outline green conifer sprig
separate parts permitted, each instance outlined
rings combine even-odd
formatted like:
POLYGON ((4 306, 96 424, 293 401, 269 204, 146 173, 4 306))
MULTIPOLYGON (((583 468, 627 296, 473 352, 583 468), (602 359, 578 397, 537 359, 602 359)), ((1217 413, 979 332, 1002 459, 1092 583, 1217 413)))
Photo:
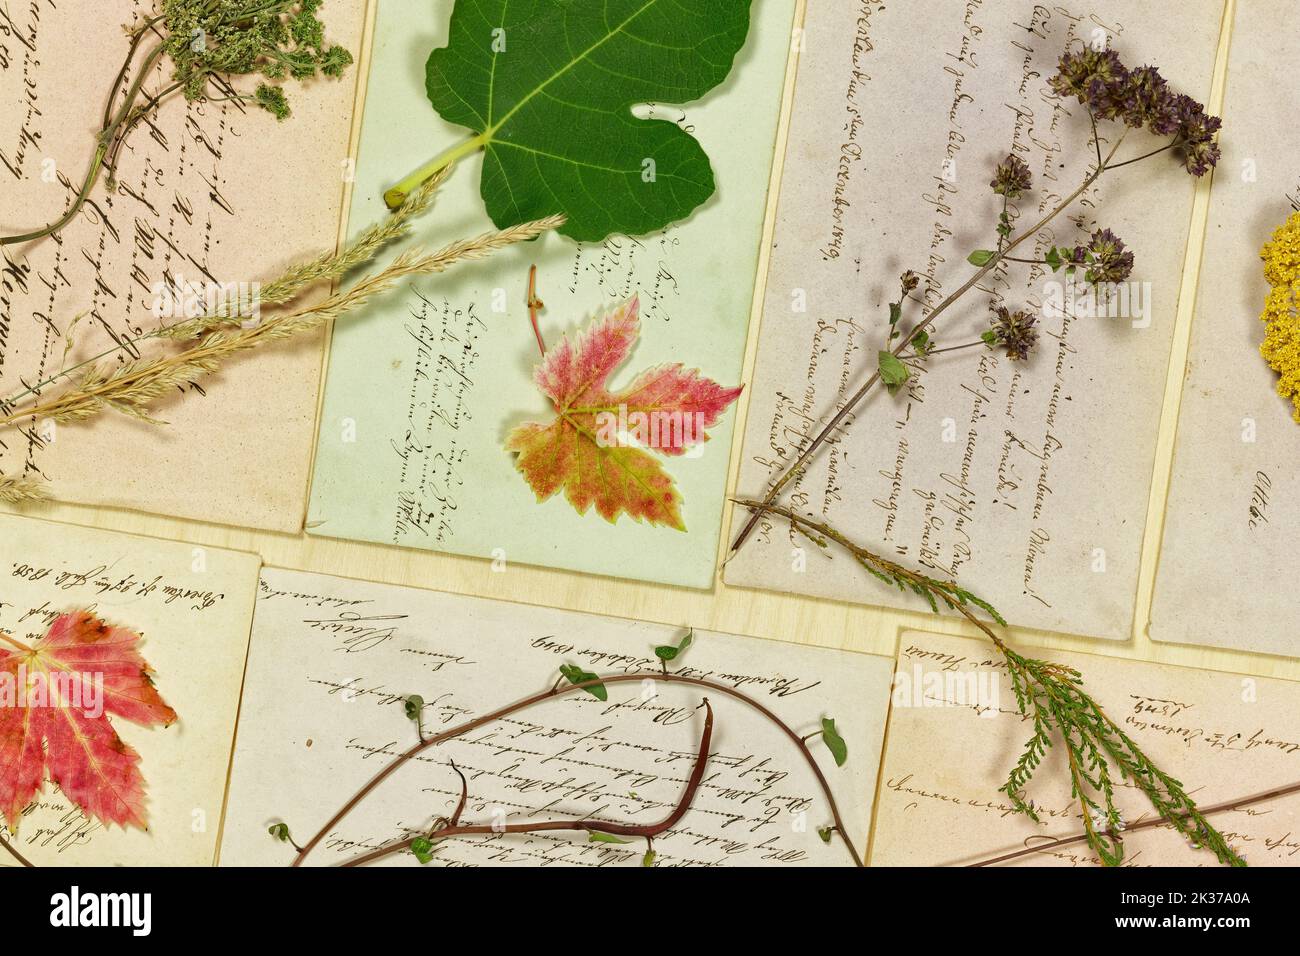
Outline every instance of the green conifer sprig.
POLYGON ((736 500, 736 504, 789 519, 794 529, 825 551, 834 542, 875 577, 905 592, 910 591, 924 598, 935 613, 941 604, 963 615, 989 638, 1004 658, 1019 712, 1034 730, 1000 790, 1007 795, 1014 809, 1038 822, 1040 818, 1025 794, 1036 772, 1053 746, 1064 745, 1068 759, 1073 799, 1078 801, 1088 844, 1105 866, 1118 866, 1124 859, 1123 831, 1126 826, 1115 802, 1116 776, 1142 791, 1158 814, 1197 849, 1209 849, 1224 865, 1245 866, 1245 861, 1206 819, 1180 781, 1161 771, 1084 690, 1082 676, 1075 668, 1018 654, 971 609, 976 606, 1002 627, 1007 623, 991 604, 960 587, 956 582, 937 579, 905 567, 860 546, 833 527, 780 506, 756 500, 736 500))

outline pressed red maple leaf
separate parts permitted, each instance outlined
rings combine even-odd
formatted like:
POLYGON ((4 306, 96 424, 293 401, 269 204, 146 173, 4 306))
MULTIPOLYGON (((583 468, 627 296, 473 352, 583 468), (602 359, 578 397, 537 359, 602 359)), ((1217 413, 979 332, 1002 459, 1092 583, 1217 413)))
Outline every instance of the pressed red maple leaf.
POLYGON ((572 343, 567 337, 547 351, 535 374, 535 382, 557 410, 555 419, 547 424, 528 422, 514 429, 507 437, 505 449, 518 454, 516 465, 541 502, 561 491, 579 514, 585 514, 593 504, 600 515, 612 523, 624 512, 635 520, 686 530, 680 514, 681 497, 671 476, 649 450, 674 457, 709 439, 706 432, 741 393, 742 387, 727 388, 676 362, 642 371, 624 391, 609 392, 607 379, 626 360, 639 336, 639 299, 635 298, 594 320, 572 343))
POLYGON ((45 775, 82 811, 103 823, 146 828, 144 782, 138 753, 119 738, 108 717, 118 716, 144 726, 171 725, 178 717, 154 688, 150 668, 138 650, 140 635, 130 630, 111 626, 85 611, 60 615, 37 643, 30 647, 0 633, 11 649, 0 646, 0 812, 14 831, 24 810, 35 799, 45 775))

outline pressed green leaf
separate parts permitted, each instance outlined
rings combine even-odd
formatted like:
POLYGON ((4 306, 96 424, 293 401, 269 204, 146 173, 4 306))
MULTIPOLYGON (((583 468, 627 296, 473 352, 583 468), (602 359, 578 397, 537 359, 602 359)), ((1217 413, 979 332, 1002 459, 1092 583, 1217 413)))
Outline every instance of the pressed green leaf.
POLYGON ((423 698, 418 695, 411 695, 405 699, 404 704, 405 713, 409 720, 418 720, 425 705, 423 698))
POLYGON ((278 841, 283 842, 287 842, 290 838, 290 831, 286 823, 281 823, 272 824, 268 829, 269 834, 278 841))
POLYGON ((997 344, 998 340, 998 333, 993 329, 988 329, 981 334, 980 338, 985 344, 991 347, 997 344))
MULTIPOLYGON (((565 665, 560 666, 560 673, 572 684, 576 685, 598 680, 598 675, 581 669, 575 665, 565 665)), ((596 683, 582 689, 602 701, 608 701, 608 692, 603 683, 596 683)))
POLYGON ((457 0, 450 20, 448 45, 431 53, 427 66, 427 96, 443 119, 474 131, 485 151, 480 191, 488 213, 499 228, 561 212, 569 218, 561 232, 579 241, 599 241, 613 233, 643 235, 685 218, 715 191, 710 163, 700 144, 675 122, 636 118, 632 108, 642 104, 688 104, 725 80, 749 30, 751 0, 457 0))
POLYGON ((974 250, 968 257, 968 262, 974 266, 981 267, 988 264, 996 254, 993 250, 974 250))
POLYGON ((411 850, 421 864, 428 864, 432 859, 432 843, 428 838, 420 837, 413 840, 410 845, 411 850))
POLYGON ((678 645, 668 645, 656 646, 654 650, 657 657, 664 662, 669 662, 674 660, 690 646, 693 642, 693 628, 681 640, 678 645))
POLYGON ((589 833, 589 842, 596 843, 619 844, 626 844, 632 842, 607 833, 593 831, 589 833))
POLYGON ((881 350, 878 356, 880 376, 886 387, 892 391, 907 382, 910 373, 906 365, 890 352, 881 350))
POLYGON ((833 827, 826 826, 818 829, 817 833, 823 842, 829 844, 831 840, 833 832, 833 827))
POLYGON ((831 753, 837 766, 843 766, 847 760, 847 745, 839 733, 832 718, 822 718, 822 739, 831 753))
POLYGON ((1062 266, 1062 258, 1060 252, 1057 247, 1052 247, 1045 256, 1045 263, 1055 272, 1062 266))
POLYGON ((652 849, 648 849, 644 855, 642 861, 642 867, 653 867, 656 857, 656 852, 652 849))

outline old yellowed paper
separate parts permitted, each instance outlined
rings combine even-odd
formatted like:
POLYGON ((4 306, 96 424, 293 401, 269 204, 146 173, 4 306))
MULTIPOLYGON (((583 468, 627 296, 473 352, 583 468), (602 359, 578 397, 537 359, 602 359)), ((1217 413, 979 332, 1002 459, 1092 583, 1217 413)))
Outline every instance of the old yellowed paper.
MULTIPOLYGON (((0 630, 29 645, 39 640, 57 615, 87 609, 109 624, 142 634, 141 653, 152 668, 156 690, 179 717, 170 727, 141 727, 121 718, 108 717, 120 739, 140 754, 140 769, 145 781, 147 829, 108 827, 79 810, 46 778, 35 802, 26 810, 15 834, 4 836, 36 866, 210 866, 215 855, 260 560, 255 556, 4 515, 0 517, 0 630)), ((16 862, 0 850, 0 867, 16 862)))
MULTIPOLYGON (((334 329, 313 480, 309 527, 310 533, 699 588, 714 584, 734 413, 729 410, 704 443, 667 466, 682 496, 684 531, 623 518, 613 525, 592 511, 582 516, 560 496, 540 503, 502 442, 515 426, 550 414, 532 376, 540 357, 526 308, 529 267, 537 266, 538 295, 546 304, 539 331, 550 346, 586 326, 593 317, 638 295, 642 332, 628 363, 610 382, 617 388, 640 368, 680 362, 729 387, 740 381, 795 7, 793 0, 755 3, 749 36, 727 81, 698 103, 647 107, 656 119, 677 124, 700 140, 715 172, 717 192, 687 219, 646 237, 614 235, 599 243, 576 243, 554 234, 436 276, 414 279, 365 311, 364 321, 341 323, 334 329)), ((405 5, 390 1, 379 8, 350 224, 353 230, 386 214, 383 194, 401 175, 465 140, 466 131, 439 119, 413 75, 422 75, 429 52, 445 45, 450 3, 413 24, 405 5)), ((435 211, 406 246, 430 247, 491 229, 480 194, 481 156, 462 160, 439 193, 435 211)))
MULTIPOLYGON (((961 286, 973 272, 968 254, 995 246, 1000 200, 989 188, 994 166, 1012 151, 1030 166, 1035 188, 1008 208, 1015 232, 1029 228, 1079 186, 1096 161, 1086 109, 1056 97, 1046 85, 1066 47, 1107 43, 1132 65, 1156 62, 1174 87, 1202 100, 1209 90, 1223 7, 1219 1, 1130 3, 1107 0, 1045 5, 1018 0, 1002 4, 935 4, 921 33, 911 5, 858 2, 809 5, 739 482, 742 495, 758 496, 877 368, 877 352, 889 346, 888 317, 904 269, 921 275, 921 288, 903 307, 904 328, 961 286)), ((1169 153, 1106 173, 1070 210, 1021 246, 1024 258, 1041 260, 1053 245, 1072 246, 1097 227, 1111 228, 1137 253, 1135 279, 1103 308, 1042 265, 1001 266, 940 319, 931 339, 936 350, 978 342, 997 303, 1037 314, 1041 341, 1035 354, 1020 364, 981 346, 914 361, 910 385, 891 396, 879 388, 846 422, 783 499, 891 558, 962 585, 992 601, 1013 623, 1121 640, 1131 633, 1140 546, 1193 192, 1189 175, 1169 153)), ((915 599, 874 582, 849 560, 825 561, 785 521, 768 519, 727 568, 728 583, 913 608, 915 599)), ((1144 133, 1133 133, 1114 157, 1120 163, 1162 145, 1144 133)), ((1101 148, 1109 152, 1123 126, 1103 126, 1101 148)))
POLYGON ((1295 589, 1288 583, 1300 534, 1300 489, 1297 485, 1300 435, 1290 402, 1276 394, 1277 376, 1259 355, 1265 329, 1260 317, 1269 288, 1260 259, 1260 248, 1300 205, 1300 163, 1293 126, 1283 118, 1300 111, 1300 93, 1294 84, 1277 81, 1277 66, 1293 55, 1293 41, 1300 24, 1300 7, 1284 0, 1251 0, 1237 5, 1229 60, 1222 140, 1224 155, 1214 182, 1185 387, 1182 394, 1177 441, 1150 631, 1155 640, 1292 655, 1300 653, 1295 589))
MULTIPOLYGON (((424 699, 423 728, 429 736, 548 688, 566 663, 600 675, 645 673, 644 680, 609 685, 606 703, 581 691, 493 722, 419 754, 326 836, 308 863, 333 864, 430 826, 435 816, 452 814, 461 794, 451 760, 470 781, 463 823, 504 824, 576 817, 647 825, 669 816, 692 769, 702 725, 701 701, 708 696, 716 722, 703 784, 692 807, 674 828, 654 841, 657 865, 842 865, 851 861, 843 845, 825 844, 817 833, 831 818, 807 764, 782 731, 739 701, 709 690, 659 681, 654 646, 679 642, 685 631, 649 624, 267 568, 261 582, 221 852, 222 865, 286 865, 293 849, 268 837, 267 826, 283 820, 303 843, 391 759, 417 742, 417 729, 404 713, 403 698, 416 693, 424 699)), ((801 735, 818 730, 822 716, 834 717, 850 753, 842 768, 816 740, 814 750, 855 839, 864 844, 879 759, 892 661, 878 657, 696 631, 693 643, 671 670, 743 690, 779 715, 801 735)), ((434 851, 439 865, 637 865, 646 845, 589 842, 583 833, 493 834, 447 840, 434 851)), ((388 860, 415 863, 409 853, 388 860)))
MULTIPOLYGON (((872 865, 968 865, 1083 832, 1079 805, 1071 795, 1064 747, 1053 747, 1034 777, 1027 795, 1043 822, 1039 825, 1013 810, 1001 787, 1032 731, 1020 714, 1001 657, 987 642, 913 631, 903 633, 892 695, 887 752, 882 766, 871 861, 872 865)), ((1202 810, 1300 782, 1300 740, 1294 716, 1300 706, 1300 684, 1089 655, 1051 651, 1050 660, 1079 669, 1090 694, 1157 766, 1183 783, 1202 810)), ((1300 796, 1294 795, 1208 815, 1211 822, 1251 866, 1300 866, 1300 796)), ((1116 800, 1129 831, 1124 836, 1126 866, 1216 866, 1214 855, 1194 847, 1167 825, 1137 830, 1133 826, 1152 817, 1150 801, 1129 782, 1116 781, 1116 800)), ((1014 865, 1088 866, 1099 863, 1084 842, 1077 842, 1018 857, 1014 865)))
MULTIPOLYGON (((357 70, 352 66, 342 80, 315 80, 289 89, 293 117, 283 122, 238 102, 187 102, 175 96, 133 131, 118 165, 115 188, 100 184, 76 219, 57 236, 0 248, 0 398, 12 398, 63 370, 119 345, 103 362, 108 368, 133 359, 142 347, 121 344, 180 317, 187 296, 166 290, 194 290, 202 302, 269 280, 287 264, 334 245, 339 226, 357 70)), ((58 498, 275 530, 298 531, 303 521, 321 360, 319 337, 277 346, 244 358, 158 407, 165 428, 110 414, 85 425, 57 426, 39 419, 0 433, 0 471, 46 477, 58 498)), ((155 4, 139 0, 39 0, 0 8, 0 234, 19 235, 57 219, 81 187, 115 75, 129 48, 125 26, 151 13, 155 4)), ((331 39, 357 52, 366 0, 333 0, 322 10, 331 39)), ((165 57, 144 81, 149 94, 172 80, 165 57)))

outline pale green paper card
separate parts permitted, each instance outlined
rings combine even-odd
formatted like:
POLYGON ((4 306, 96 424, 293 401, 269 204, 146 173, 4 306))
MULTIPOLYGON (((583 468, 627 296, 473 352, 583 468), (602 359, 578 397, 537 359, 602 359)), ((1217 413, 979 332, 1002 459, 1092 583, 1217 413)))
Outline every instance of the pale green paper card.
MULTIPOLYGON (((729 79, 697 104, 659 109, 657 116, 686 124, 709 154, 718 184, 716 194, 685 223, 657 235, 582 246, 555 234, 448 273, 411 281, 334 329, 309 517, 311 533, 704 588, 712 585, 735 409, 729 409, 699 454, 660 458, 679 486, 687 532, 635 523, 625 516, 612 526, 592 510, 580 517, 560 494, 540 504, 501 444, 509 429, 526 420, 548 421, 553 413, 531 378, 540 356, 525 307, 528 267, 538 264, 542 331, 549 345, 581 328, 592 315, 639 293, 642 305, 642 340, 610 384, 621 388, 640 368, 679 361, 728 386, 739 382, 784 78, 791 43, 794 0, 756 0, 749 38, 729 79)), ((449 3, 432 16, 391 0, 380 3, 349 226, 353 234, 386 215, 381 194, 405 174, 471 134, 440 120, 423 93, 425 62, 432 49, 445 45, 449 3)), ((491 229, 478 194, 481 157, 462 161, 417 229, 413 242, 432 248, 491 229)))

